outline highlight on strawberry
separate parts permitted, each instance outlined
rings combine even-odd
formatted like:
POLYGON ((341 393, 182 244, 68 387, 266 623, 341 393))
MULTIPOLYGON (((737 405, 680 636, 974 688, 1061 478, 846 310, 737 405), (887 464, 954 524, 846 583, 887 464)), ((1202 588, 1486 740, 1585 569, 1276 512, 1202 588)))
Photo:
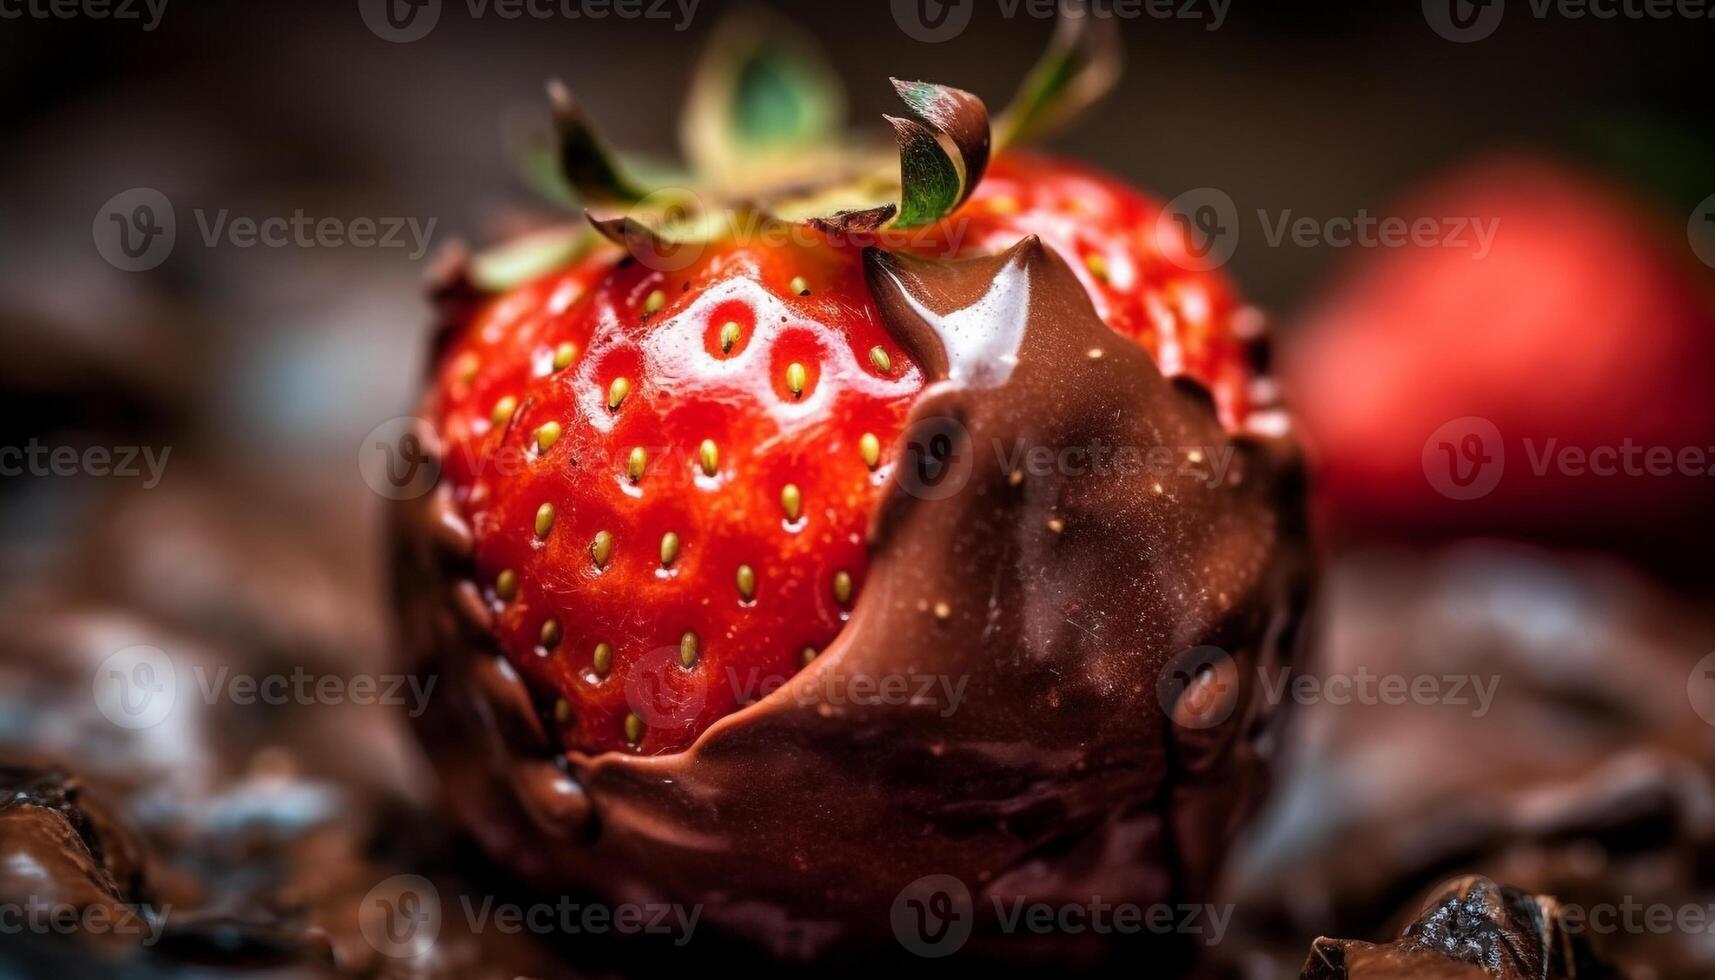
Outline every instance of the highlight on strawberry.
POLYGON ((1071 263, 1104 321, 1166 367, 1204 382, 1229 420, 1246 412, 1252 375, 1245 347, 1254 317, 1220 276, 1183 270, 1157 241, 1158 204, 1107 175, 1017 148, 1092 103, 1117 75, 1118 46, 1109 23, 1087 17, 1064 20, 1054 47, 992 127, 983 103, 968 92, 927 82, 892 82, 909 115, 891 118, 897 161, 841 137, 839 90, 786 27, 743 20, 725 29, 699 73, 682 137, 696 182, 653 187, 614 157, 565 87, 550 85, 554 133, 524 156, 558 164, 554 191, 574 193, 590 217, 474 257, 457 288, 462 303, 440 346, 431 403, 450 479, 475 536, 478 569, 497 635, 518 670, 553 698, 553 718, 568 748, 655 753, 680 749, 739 704, 736 677, 788 677, 837 637, 866 581, 865 523, 888 484, 905 415, 926 381, 921 366, 880 325, 860 264, 865 245, 945 257, 992 252, 1035 234, 1071 263), (642 687, 656 688, 676 710, 636 705, 642 687), (671 647, 673 671, 650 654, 671 647))

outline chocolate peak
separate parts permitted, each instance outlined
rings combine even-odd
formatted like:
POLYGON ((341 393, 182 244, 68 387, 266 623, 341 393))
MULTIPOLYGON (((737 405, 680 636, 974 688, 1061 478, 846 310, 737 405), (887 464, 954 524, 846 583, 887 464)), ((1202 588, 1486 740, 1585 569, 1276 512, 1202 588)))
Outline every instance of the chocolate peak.
POLYGON ((1042 262, 1051 255, 1034 235, 1001 254, 944 261, 931 260, 872 248, 865 250, 865 266, 883 321, 901 344, 918 359, 930 380, 948 380, 962 386, 991 387, 1006 383, 1017 363, 1030 311, 1034 273, 1052 274, 1052 263, 1042 262))

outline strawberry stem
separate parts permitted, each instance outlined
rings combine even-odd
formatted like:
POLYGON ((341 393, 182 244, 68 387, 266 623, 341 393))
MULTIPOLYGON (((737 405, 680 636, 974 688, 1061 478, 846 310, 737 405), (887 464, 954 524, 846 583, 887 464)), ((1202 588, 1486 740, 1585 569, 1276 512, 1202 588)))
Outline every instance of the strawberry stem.
POLYGON ((1112 90, 1122 72, 1123 54, 1119 33, 1111 15, 1099 17, 1092 13, 1084 0, 1063 0, 1051 45, 1029 73, 1011 103, 996 119, 995 140, 996 150, 1041 138, 1070 123, 1112 90))

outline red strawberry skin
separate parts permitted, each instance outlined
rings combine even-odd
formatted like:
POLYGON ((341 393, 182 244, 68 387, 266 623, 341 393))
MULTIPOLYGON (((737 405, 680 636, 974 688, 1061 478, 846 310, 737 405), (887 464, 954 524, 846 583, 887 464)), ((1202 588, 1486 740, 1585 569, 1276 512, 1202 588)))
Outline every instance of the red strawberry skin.
POLYGON ((1189 375, 1211 390, 1224 422, 1236 427, 1253 403, 1250 388, 1257 377, 1250 352, 1263 331, 1260 311, 1243 305, 1231 281, 1218 271, 1198 271, 1178 222, 1162 220, 1163 204, 1114 179, 1084 166, 1028 154, 1011 154, 995 159, 967 205, 951 219, 953 232, 963 232, 962 251, 990 253, 1001 251, 1032 233, 1064 256, 1085 285, 1100 317, 1116 332, 1144 346, 1166 375, 1189 375))
MULTIPOLYGON (((658 270, 612 246, 486 303, 455 336, 437 368, 430 402, 455 498, 474 534, 478 578, 501 647, 569 751, 659 754, 684 749, 713 722, 783 683, 836 636, 862 594, 866 567, 865 529, 890 479, 894 444, 925 378, 922 370, 881 326, 855 245, 801 232, 792 241, 738 237, 708 245, 684 268, 658 270)), ((1069 259, 1109 327, 1149 349, 1169 374, 1187 373, 1209 387, 1226 422, 1243 417, 1251 378, 1242 332, 1249 317, 1219 273, 1184 271, 1156 237, 1159 205, 1107 176, 1044 158, 1010 154, 996 159, 970 201, 940 225, 893 244, 932 254, 998 251, 1033 233, 1069 259)))

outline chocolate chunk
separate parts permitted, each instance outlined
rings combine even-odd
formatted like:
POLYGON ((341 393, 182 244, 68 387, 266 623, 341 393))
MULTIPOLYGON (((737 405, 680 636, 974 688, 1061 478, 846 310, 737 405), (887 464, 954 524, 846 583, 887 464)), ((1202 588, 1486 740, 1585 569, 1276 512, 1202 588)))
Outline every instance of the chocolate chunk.
POLYGON ((1595 980, 1617 980, 1620 974, 1596 958, 1582 934, 1568 929, 1558 903, 1552 898, 1531 895, 1475 875, 1448 882, 1424 907, 1420 916, 1392 943, 1381 945, 1351 940, 1317 939, 1301 972, 1301 980, 1595 980))

